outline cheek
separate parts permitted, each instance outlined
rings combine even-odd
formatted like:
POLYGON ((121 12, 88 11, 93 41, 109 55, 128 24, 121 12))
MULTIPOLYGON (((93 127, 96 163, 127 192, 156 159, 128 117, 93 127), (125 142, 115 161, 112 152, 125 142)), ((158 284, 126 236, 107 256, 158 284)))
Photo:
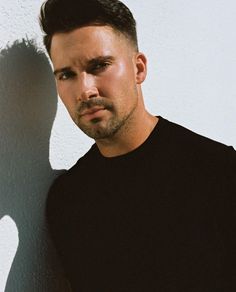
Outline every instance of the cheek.
POLYGON ((121 63, 114 66, 109 70, 106 73, 103 77, 101 84, 103 91, 112 92, 117 95, 118 93, 119 92, 126 95, 126 91, 134 87, 135 79, 135 75, 132 67, 127 65, 128 64, 121 63))
POLYGON ((128 83, 132 82, 136 79, 134 79, 135 75, 133 65, 132 67, 132 62, 131 62, 125 61, 127 62, 122 62, 118 63, 116 67, 114 68, 114 72, 116 77, 119 82, 121 79, 124 83, 124 81, 128 83))

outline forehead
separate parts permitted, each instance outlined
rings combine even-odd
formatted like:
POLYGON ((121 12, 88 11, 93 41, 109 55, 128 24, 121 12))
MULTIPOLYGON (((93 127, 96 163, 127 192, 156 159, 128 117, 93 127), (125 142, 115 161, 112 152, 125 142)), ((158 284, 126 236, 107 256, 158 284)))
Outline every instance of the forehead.
POLYGON ((56 33, 52 38, 51 49, 51 56, 53 63, 60 59, 61 60, 64 58, 72 58, 76 55, 82 58, 92 58, 98 55, 109 55, 118 54, 130 47, 126 38, 123 34, 119 33, 109 26, 96 26, 92 25, 79 28, 69 32, 60 33, 56 33))

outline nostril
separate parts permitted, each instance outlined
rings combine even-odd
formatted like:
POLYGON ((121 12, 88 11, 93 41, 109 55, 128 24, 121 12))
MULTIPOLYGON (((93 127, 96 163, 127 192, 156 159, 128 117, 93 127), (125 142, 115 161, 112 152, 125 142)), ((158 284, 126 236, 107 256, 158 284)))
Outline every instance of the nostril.
POLYGON ((92 96, 91 94, 89 98, 95 98, 99 95, 95 94, 92 94, 92 96))

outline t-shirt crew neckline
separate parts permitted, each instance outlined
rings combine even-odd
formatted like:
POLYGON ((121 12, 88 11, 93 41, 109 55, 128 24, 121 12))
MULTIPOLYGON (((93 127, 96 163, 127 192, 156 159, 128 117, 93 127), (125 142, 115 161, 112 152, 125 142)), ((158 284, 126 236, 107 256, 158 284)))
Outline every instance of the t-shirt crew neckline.
MULTIPOLYGON (((99 159, 107 162, 111 162, 125 160, 134 158, 140 154, 144 152, 148 151, 149 146, 152 147, 153 147, 153 140, 156 135, 159 135, 159 133, 162 127, 163 127, 164 120, 165 119, 160 116, 156 116, 159 120, 157 124, 155 126, 150 134, 144 142, 139 146, 133 150, 127 153, 121 155, 110 157, 103 156, 99 150, 96 144, 96 143, 93 145, 95 149, 97 155, 99 159)), ((156 144, 159 144, 159 140, 158 143, 156 144)))

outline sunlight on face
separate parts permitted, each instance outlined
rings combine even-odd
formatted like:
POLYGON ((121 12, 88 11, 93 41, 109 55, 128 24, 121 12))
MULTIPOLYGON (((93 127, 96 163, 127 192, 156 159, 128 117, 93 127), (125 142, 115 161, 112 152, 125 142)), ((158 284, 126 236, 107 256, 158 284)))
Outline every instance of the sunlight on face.
POLYGON ((139 105, 138 85, 136 78, 137 70, 136 66, 137 52, 127 39, 122 34, 115 32, 110 26, 88 26, 76 29, 68 33, 59 33, 54 35, 52 39, 51 54, 52 62, 55 70, 54 72, 56 79, 58 92, 70 115, 79 128, 89 136, 95 139, 100 139, 109 138, 115 135, 127 122, 132 116, 139 105))

